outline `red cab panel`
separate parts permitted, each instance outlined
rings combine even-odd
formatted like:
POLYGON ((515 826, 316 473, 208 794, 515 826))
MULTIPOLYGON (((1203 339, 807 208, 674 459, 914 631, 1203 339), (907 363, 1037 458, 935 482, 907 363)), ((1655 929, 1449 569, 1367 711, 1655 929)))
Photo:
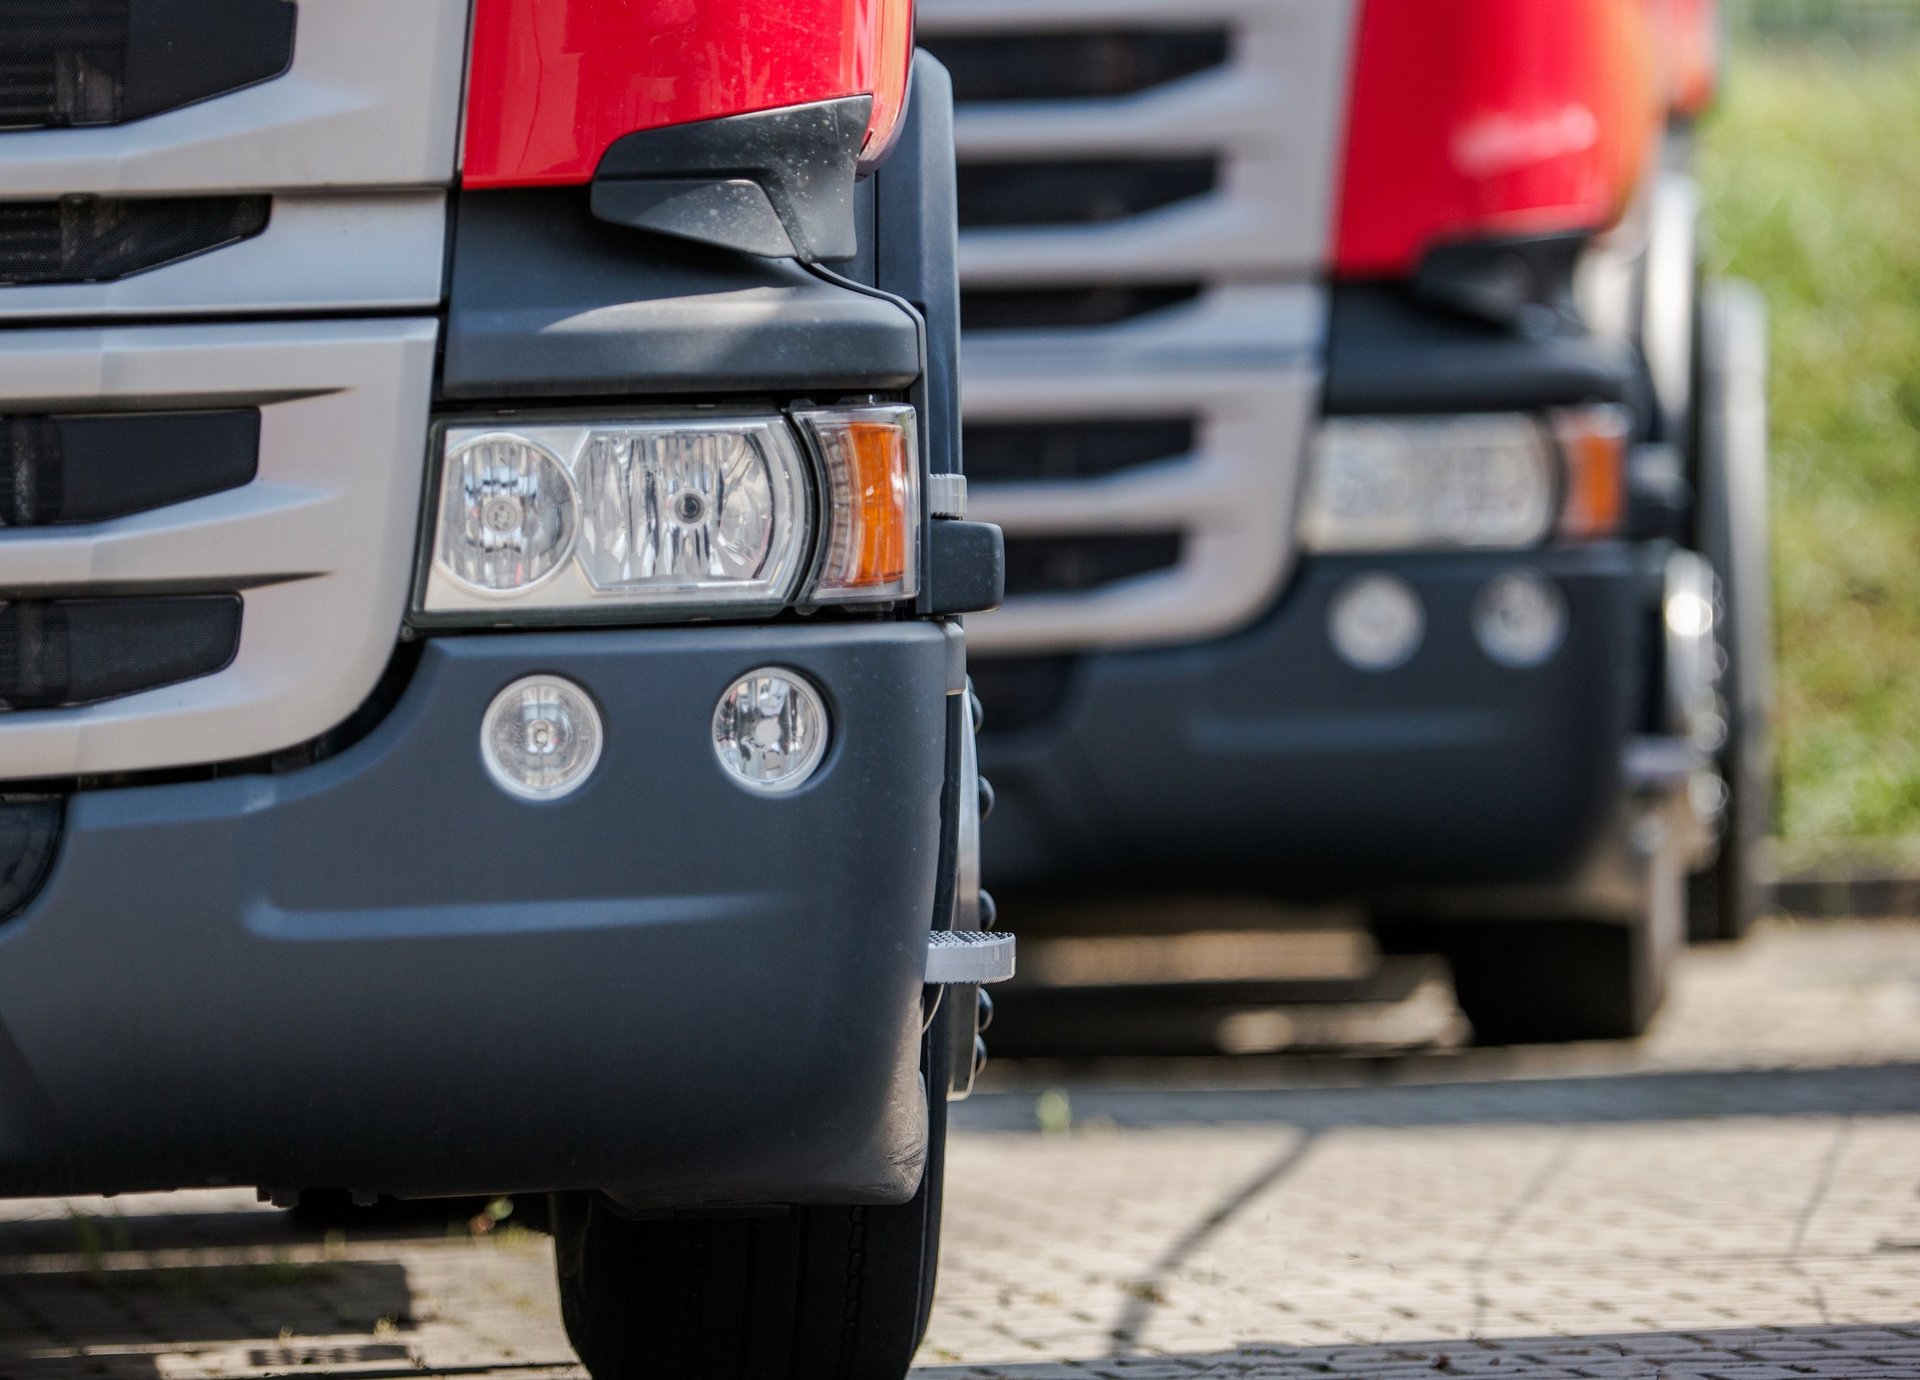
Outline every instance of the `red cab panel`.
POLYGON ((1691 116, 1705 111, 1717 91, 1721 57, 1721 24, 1718 0, 1651 0, 1658 21, 1672 108, 1679 114, 1691 116))
POLYGON ((1622 211, 1652 150, 1664 98, 1649 9, 1639 0, 1366 0, 1357 43, 1336 243, 1336 269, 1348 276, 1401 276, 1435 243, 1495 236, 1603 228, 1622 211))
POLYGON ((875 105, 862 159, 872 162, 885 152, 903 104, 912 47, 912 0, 476 0, 462 181, 472 188, 586 183, 608 145, 635 131, 871 92, 875 105))

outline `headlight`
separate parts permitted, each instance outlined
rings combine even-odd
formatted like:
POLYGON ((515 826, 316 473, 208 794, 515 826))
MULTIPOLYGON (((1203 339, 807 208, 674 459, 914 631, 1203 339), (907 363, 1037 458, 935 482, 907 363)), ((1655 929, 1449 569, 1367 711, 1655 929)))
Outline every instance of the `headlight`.
POLYGON ((1306 549, 1325 552, 1444 548, 1523 547, 1542 540, 1553 528, 1557 495, 1555 449, 1543 426, 1522 415, 1476 415, 1455 417, 1333 419, 1323 424, 1314 443, 1299 532, 1306 549))
POLYGON ((739 415, 681 419, 452 425, 444 433, 437 513, 420 606, 426 614, 496 623, 518 617, 744 616, 775 611, 793 602, 889 601, 916 592, 919 548, 918 458, 911 408, 863 407, 800 414, 826 473, 817 475, 792 424, 778 415, 739 415), (815 553, 816 511, 826 516, 815 553))

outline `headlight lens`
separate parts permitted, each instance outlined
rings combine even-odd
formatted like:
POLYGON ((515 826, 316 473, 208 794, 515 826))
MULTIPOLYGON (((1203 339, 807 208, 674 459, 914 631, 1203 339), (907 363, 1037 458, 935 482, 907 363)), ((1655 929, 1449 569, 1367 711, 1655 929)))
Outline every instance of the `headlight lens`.
POLYGON ((789 425, 778 416, 452 428, 446 431, 440 521, 422 603, 428 613, 478 612, 494 618, 509 610, 581 610, 654 606, 677 610, 749 611, 778 609, 793 597, 803 576, 812 523, 805 462, 789 425))
POLYGON ((576 535, 576 499, 573 483, 559 458, 539 444, 512 433, 487 433, 468 438, 449 450, 442 498, 440 558, 443 569, 468 590, 497 594, 529 590, 553 574, 571 553, 576 535))
POLYGON ((1324 422, 1315 440, 1299 530, 1305 548, 1325 552, 1442 548, 1522 547, 1541 541, 1552 529, 1556 500, 1555 451, 1544 429, 1528 416, 1492 414, 1455 417, 1341 418, 1324 422))

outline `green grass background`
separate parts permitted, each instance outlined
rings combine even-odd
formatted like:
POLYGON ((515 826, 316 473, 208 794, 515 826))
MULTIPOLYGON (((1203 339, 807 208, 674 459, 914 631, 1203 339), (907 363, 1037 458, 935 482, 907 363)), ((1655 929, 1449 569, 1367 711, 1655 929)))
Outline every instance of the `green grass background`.
POLYGON ((1782 814, 1778 827, 1790 854, 1822 845, 1920 839, 1920 7, 1905 1, 1758 0, 1737 18, 1721 102, 1703 132, 1701 171, 1708 199, 1708 266, 1759 283, 1770 305, 1772 328, 1773 492, 1782 814))

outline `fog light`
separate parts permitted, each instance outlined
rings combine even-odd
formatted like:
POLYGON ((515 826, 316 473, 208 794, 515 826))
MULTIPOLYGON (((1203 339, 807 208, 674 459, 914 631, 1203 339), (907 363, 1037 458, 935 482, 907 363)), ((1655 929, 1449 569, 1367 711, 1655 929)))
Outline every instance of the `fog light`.
POLYGON ((1506 573, 1489 582, 1475 598, 1471 617, 1475 636, 1485 653, 1499 664, 1514 668, 1529 668, 1543 663, 1559 649, 1567 630, 1568 618, 1564 597, 1550 581, 1535 572, 1521 570, 1506 573))
POLYGON ((823 760, 828 742, 827 710, 819 692, 798 673, 764 667, 742 677, 729 686, 718 702, 712 721, 714 748, 723 766, 741 784, 753 790, 775 793, 796 789, 812 775, 823 760))
POLYGON ((1417 650, 1424 636, 1425 616, 1419 596, 1407 581, 1391 574, 1376 573, 1355 577, 1336 590, 1329 607, 1329 633, 1335 649, 1348 663, 1362 670, 1383 671, 1403 665, 1417 650))
POLYGON ((512 683, 495 697, 484 716, 481 737, 482 758, 494 779, 506 792, 527 799, 553 801, 581 787, 598 763, 604 741, 601 717, 584 689, 568 681, 548 676, 531 676, 512 683))

